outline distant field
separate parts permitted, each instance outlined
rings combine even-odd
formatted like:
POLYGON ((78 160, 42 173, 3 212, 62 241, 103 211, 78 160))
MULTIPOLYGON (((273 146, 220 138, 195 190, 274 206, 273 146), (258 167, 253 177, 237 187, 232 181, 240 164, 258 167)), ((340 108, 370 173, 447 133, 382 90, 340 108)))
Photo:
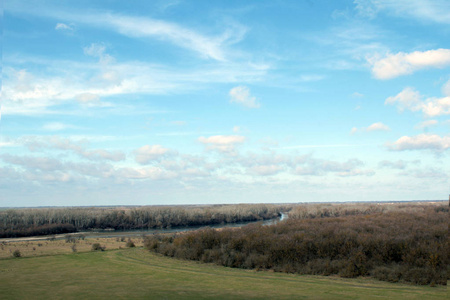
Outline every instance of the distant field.
MULTIPOLYGON (((11 258, 15 250, 19 250, 22 257, 29 257, 44 256, 62 254, 67 254, 75 252, 87 252, 91 251, 92 246, 94 243, 98 243, 107 250, 111 250, 125 248, 128 238, 122 237, 117 238, 97 238, 75 239, 69 242, 64 239, 50 240, 24 241, 0 242, 0 259, 5 258, 11 258)), ((133 243, 138 247, 143 245, 143 238, 132 238, 133 243)))
POLYGON ((270 272, 260 272, 228 268, 188 261, 182 261, 153 254, 140 248, 131 248, 99 252, 91 252, 29 257, 0 259, 0 294, 2 299, 65 299, 69 298, 86 299, 135 298, 148 299, 294 299, 381 299, 447 299, 447 287, 414 286, 381 282, 364 278, 350 279, 316 276, 303 276, 270 272))

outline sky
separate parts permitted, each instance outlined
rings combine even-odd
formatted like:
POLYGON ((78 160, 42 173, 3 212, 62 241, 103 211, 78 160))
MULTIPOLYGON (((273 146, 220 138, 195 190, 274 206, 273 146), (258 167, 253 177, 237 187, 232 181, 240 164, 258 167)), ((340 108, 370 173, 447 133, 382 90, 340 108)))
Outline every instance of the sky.
POLYGON ((2 0, 2 76, 0 138, 0 207, 209 204, 236 203, 279 203, 353 201, 443 200, 450 194, 450 4, 447 0, 265 1, 186 1, 182 0, 128 1, 38 1, 2 0))

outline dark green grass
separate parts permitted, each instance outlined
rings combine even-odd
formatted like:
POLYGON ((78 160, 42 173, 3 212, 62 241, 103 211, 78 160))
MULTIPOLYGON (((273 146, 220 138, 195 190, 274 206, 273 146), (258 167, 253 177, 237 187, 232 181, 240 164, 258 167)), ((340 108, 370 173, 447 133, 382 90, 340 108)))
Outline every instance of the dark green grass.
POLYGON ((325 299, 443 299, 447 297, 446 287, 414 286, 381 282, 370 279, 344 279, 335 277, 303 276, 289 274, 232 269, 208 264, 173 259, 152 254, 142 249, 135 248, 101 252, 75 253, 71 254, 23 258, 0 259, 0 299, 157 299, 325 299))

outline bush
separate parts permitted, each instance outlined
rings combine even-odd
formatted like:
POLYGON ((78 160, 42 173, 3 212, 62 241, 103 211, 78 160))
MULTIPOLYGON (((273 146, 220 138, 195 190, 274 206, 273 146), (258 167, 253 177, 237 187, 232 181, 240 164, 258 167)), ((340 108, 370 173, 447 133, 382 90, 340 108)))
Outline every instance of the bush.
POLYGON ((129 239, 126 244, 126 247, 132 248, 136 246, 135 245, 133 241, 129 239))
POLYGON ((330 214, 321 214, 309 219, 289 220, 268 226, 249 225, 238 229, 223 229, 219 231, 211 229, 203 229, 179 235, 157 235, 146 237, 144 246, 149 250, 168 256, 206 262, 211 262, 230 267, 265 269, 290 273, 325 275, 338 274, 343 277, 371 276, 381 280, 392 282, 408 282, 421 285, 434 283, 445 285, 448 277, 447 236, 448 217, 446 213, 427 206, 415 206, 382 213, 378 210, 364 210, 364 214, 358 215, 350 210, 340 209, 349 213, 344 216, 334 217, 330 214))
POLYGON ((379 266, 374 269, 371 274, 374 277, 379 280, 391 282, 396 282, 400 281, 402 274, 398 266, 396 265, 393 265, 389 266, 379 266))
POLYGON ((94 243, 92 246, 92 251, 104 251, 106 247, 102 246, 98 243, 94 243))
POLYGON ((22 256, 20 250, 16 249, 13 253, 13 257, 21 257, 22 256))
POLYGON ((65 238, 66 243, 74 243, 76 242, 76 238, 74 236, 70 235, 66 235, 65 238))

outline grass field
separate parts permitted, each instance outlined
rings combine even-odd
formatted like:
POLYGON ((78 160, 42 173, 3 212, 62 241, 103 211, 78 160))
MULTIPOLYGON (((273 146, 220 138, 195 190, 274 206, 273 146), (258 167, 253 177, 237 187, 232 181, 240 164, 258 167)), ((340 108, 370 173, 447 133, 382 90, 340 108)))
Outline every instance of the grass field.
POLYGON ((447 287, 414 286, 381 282, 363 278, 353 279, 346 279, 334 277, 305 276, 268 272, 260 272, 228 268, 189 261, 182 261, 152 254, 141 248, 130 248, 99 252, 88 252, 0 259, 0 299, 118 299, 122 298, 135 299, 286 299, 447 299, 447 287))
MULTIPOLYGON (((2 243, 0 239, 0 259, 12 257, 15 250, 19 250, 23 258, 24 257, 31 257, 53 255, 74 253, 73 246, 75 246, 75 252, 89 252, 92 248, 92 244, 98 243, 107 250, 126 248, 126 243, 129 239, 124 237, 120 237, 118 238, 95 238, 77 239, 72 242, 68 242, 64 239, 50 240, 41 240, 4 242, 2 243)), ((143 238, 137 237, 130 238, 136 246, 139 247, 143 245, 143 238)))

